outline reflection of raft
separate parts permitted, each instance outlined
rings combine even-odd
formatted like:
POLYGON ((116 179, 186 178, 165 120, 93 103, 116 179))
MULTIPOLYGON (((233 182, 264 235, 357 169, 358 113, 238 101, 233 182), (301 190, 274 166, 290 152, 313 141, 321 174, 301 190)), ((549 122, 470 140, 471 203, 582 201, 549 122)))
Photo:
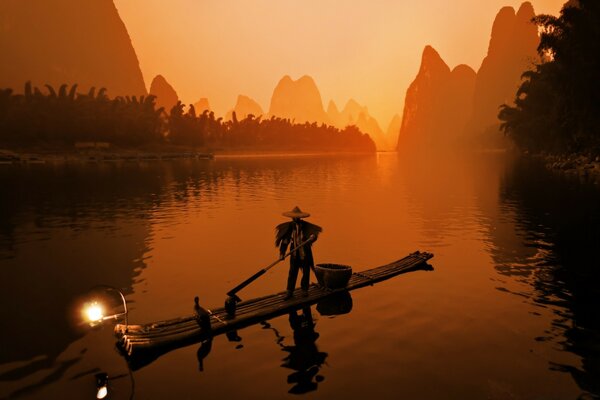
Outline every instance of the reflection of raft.
POLYGON ((400 274, 417 270, 427 270, 432 268, 425 262, 434 256, 430 253, 420 252, 415 252, 404 258, 386 265, 352 274, 346 288, 332 290, 315 284, 310 285, 308 296, 303 297, 298 288, 293 298, 285 300, 285 292, 279 293, 238 303, 235 317, 229 319, 224 307, 213 309, 210 319, 212 331, 203 331, 198 324, 194 315, 170 320, 140 325, 129 325, 117 324, 115 328, 115 333, 119 340, 118 345, 129 357, 143 353, 155 356, 181 346, 197 342, 207 337, 238 329, 269 318, 284 314, 297 308, 316 303, 320 300, 333 295, 367 286, 393 277, 400 274))

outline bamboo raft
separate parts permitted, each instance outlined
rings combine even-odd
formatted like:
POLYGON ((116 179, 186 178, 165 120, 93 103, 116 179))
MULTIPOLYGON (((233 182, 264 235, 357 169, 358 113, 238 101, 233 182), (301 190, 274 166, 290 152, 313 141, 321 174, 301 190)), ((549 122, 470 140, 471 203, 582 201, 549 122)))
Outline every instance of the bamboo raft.
POLYGON ((202 330, 195 315, 141 325, 132 325, 116 324, 115 333, 118 339, 117 346, 129 358, 145 355, 153 359, 171 350, 201 341, 207 338, 245 327, 258 322, 316 303, 320 300, 339 293, 362 288, 407 272, 433 269, 426 263, 434 255, 430 253, 417 251, 397 261, 375 268, 353 273, 346 288, 333 290, 313 284, 309 287, 308 296, 302 296, 299 288, 291 299, 285 299, 285 291, 275 294, 240 302, 234 317, 229 317, 223 307, 213 309, 210 316, 211 330, 202 330))

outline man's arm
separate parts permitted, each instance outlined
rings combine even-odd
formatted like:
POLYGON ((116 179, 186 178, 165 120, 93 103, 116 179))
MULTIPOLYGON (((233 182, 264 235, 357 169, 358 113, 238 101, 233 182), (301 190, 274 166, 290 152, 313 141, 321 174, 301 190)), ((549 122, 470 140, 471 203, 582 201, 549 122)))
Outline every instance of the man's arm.
POLYGON ((289 238, 286 238, 282 239, 279 247, 280 253, 280 259, 283 260, 290 242, 289 238))

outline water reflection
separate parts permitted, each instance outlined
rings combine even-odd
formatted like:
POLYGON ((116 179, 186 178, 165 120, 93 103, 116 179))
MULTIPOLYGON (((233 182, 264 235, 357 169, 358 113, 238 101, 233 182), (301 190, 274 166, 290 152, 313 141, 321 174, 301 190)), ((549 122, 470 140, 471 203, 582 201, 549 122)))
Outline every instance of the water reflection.
POLYGON ((521 159, 506 173, 501 186, 501 201, 506 209, 516 213, 516 233, 523 243, 520 247, 506 246, 506 241, 496 233, 496 246, 493 252, 498 272, 530 285, 531 293, 517 293, 528 298, 536 306, 551 310, 554 315, 553 322, 545 333, 534 339, 538 341, 553 341, 564 349, 581 357, 581 365, 569 365, 551 362, 549 368, 570 373, 581 389, 600 396, 600 311, 597 306, 600 295, 600 252, 600 189, 596 186, 583 183, 549 172, 535 162, 521 159))
POLYGON ((1 304, 14 306, 0 308, 0 342, 6 344, 0 354, 0 365, 12 363, 15 367, 6 369, 0 376, 0 381, 14 381, 44 370, 53 371, 42 379, 28 386, 28 392, 60 379, 69 367, 81 359, 81 355, 58 362, 57 357, 73 342, 84 335, 84 331, 76 329, 77 319, 76 299, 98 283, 104 283, 123 288, 130 294, 133 280, 144 266, 143 256, 147 248, 146 240, 149 233, 148 214, 155 204, 154 198, 147 192, 157 192, 161 186, 150 173, 143 172, 134 176, 112 166, 96 166, 90 169, 81 166, 61 165, 56 167, 38 166, 12 166, 0 169, 0 185, 3 191, 0 197, 0 258, 1 304))
POLYGON ((213 338, 209 336, 209 338, 201 342, 201 343, 197 351, 196 355, 198 362, 198 370, 201 372, 205 371, 204 370, 204 359, 208 356, 212 349, 213 338))
POLYGON ((83 164, 27 165, 4 166, 0 171, 0 186, 3 190, 0 199, 0 281, 4 283, 0 292, 0 302, 8 305, 19 299, 18 308, 2 307, 0 311, 0 341, 13 344, 0 351, 0 365, 16 362, 32 361, 0 374, 0 381, 18 379, 54 365, 59 354, 84 333, 73 329, 76 300, 92 287, 100 283, 122 288, 128 296, 132 293, 134 284, 141 284, 140 275, 146 267, 146 255, 152 248, 153 224, 169 225, 183 212, 200 209, 208 214, 216 207, 230 207, 229 201, 264 200, 266 196, 279 197, 293 186, 299 188, 316 178, 328 185, 342 185, 346 183, 331 179, 331 173, 349 166, 342 160, 349 159, 352 163, 373 163, 373 156, 339 157, 306 156, 302 157, 268 157, 252 159, 233 157, 216 162, 188 160, 169 162, 83 164), (39 331, 43 326, 45 340, 38 340, 39 331))
MULTIPOLYGON (((294 370, 287 377, 287 383, 292 385, 288 392, 292 394, 302 394, 317 390, 319 383, 323 382, 325 378, 320 372, 322 365, 325 364, 328 353, 319 351, 316 342, 320 335, 315 330, 316 323, 313 318, 311 307, 308 305, 292 311, 288 314, 289 325, 292 331, 293 344, 286 344, 286 338, 280 334, 278 330, 274 328, 267 322, 261 323, 264 329, 269 329, 273 331, 276 337, 276 342, 287 355, 282 359, 283 363, 280 365, 284 368, 294 370)), ((330 299, 330 304, 333 303, 334 299, 330 299)))
POLYGON ((346 291, 342 291, 329 296, 322 299, 317 303, 316 308, 320 315, 325 316, 333 316, 346 314, 351 312, 353 305, 353 301, 350 292, 346 291))
MULTIPOLYGON (((165 319, 190 314, 190 300, 199 292, 206 306, 222 305, 225 292, 272 257, 272 227, 283 220, 279 213, 296 205, 309 209, 326 229, 318 243, 317 262, 344 262, 360 268, 380 265, 417 249, 434 251, 440 272, 434 276, 397 279, 355 295, 361 306, 352 308, 352 301, 315 305, 321 316, 353 312, 345 318, 318 320, 318 339, 313 317, 302 311, 270 321, 274 327, 284 323, 287 334, 277 336, 278 346, 253 326, 239 333, 228 333, 229 345, 218 348, 219 339, 177 350, 134 372, 143 398, 184 398, 204 390, 215 396, 241 397, 259 385, 267 398, 278 398, 289 389, 302 392, 319 386, 313 397, 372 395, 376 386, 384 398, 495 397, 486 391, 489 385, 500 385, 507 398, 568 397, 579 392, 569 375, 582 390, 599 395, 598 308, 599 188, 562 179, 523 161, 505 171, 506 157, 487 153, 476 158, 380 155, 361 157, 265 157, 131 164, 4 166, 0 171, 0 300, 4 306, 0 310, 0 397, 83 397, 98 367, 114 376, 125 372, 125 362, 112 349, 114 339, 110 330, 88 333, 72 330, 67 310, 78 295, 101 283, 125 289, 133 323, 165 319), (513 343, 516 339, 545 352, 543 357, 513 343), (340 364, 323 372, 324 362, 333 360, 340 364), (518 301, 493 287, 519 294, 518 301), (294 339, 291 324, 304 333, 294 339), (232 372, 241 384, 228 385, 232 372), (559 346, 570 357, 556 357, 559 346), (327 376, 326 385, 319 385, 319 376, 327 376), (569 373, 551 373, 547 367, 569 373), (439 356, 428 358, 433 348, 439 356)), ((284 289, 286 272, 284 267, 248 288, 245 297, 256 297, 284 289)))
POLYGON ((313 320, 310 306, 302 308, 302 313, 294 311, 289 314, 289 320, 290 326, 293 331, 293 345, 282 345, 282 351, 289 353, 283 360, 282 367, 292 369, 294 372, 289 375, 287 379, 288 383, 293 385, 290 389, 288 393, 301 394, 317 390, 318 384, 324 380, 323 376, 319 374, 320 368, 324 364, 328 353, 320 352, 316 344, 319 334, 314 330, 315 324, 313 320))

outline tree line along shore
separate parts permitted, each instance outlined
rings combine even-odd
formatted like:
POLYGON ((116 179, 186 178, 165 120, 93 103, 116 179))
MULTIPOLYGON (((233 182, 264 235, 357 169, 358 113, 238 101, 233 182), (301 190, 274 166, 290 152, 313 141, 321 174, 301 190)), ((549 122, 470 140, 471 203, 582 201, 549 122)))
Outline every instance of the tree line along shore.
POLYGON ((567 169, 574 165, 589 165, 598 161, 600 154, 600 56, 600 2, 593 0, 568 1, 563 7, 559 16, 539 15, 532 20, 539 26, 540 40, 538 51, 541 61, 530 70, 523 73, 522 82, 515 95, 514 104, 501 106, 499 114, 502 129, 520 149, 547 159, 548 163, 552 168, 567 169))
POLYGON ((234 112, 230 121, 225 121, 208 111, 197 113, 193 105, 186 107, 179 101, 168 113, 162 108, 157 108, 154 96, 131 96, 108 98, 105 89, 90 89, 88 93, 77 93, 77 85, 69 86, 65 84, 57 89, 47 84, 43 90, 27 82, 24 86, 23 94, 16 94, 10 89, 0 89, 0 148, 6 149, 4 156, 28 153, 44 154, 57 153, 73 154, 94 152, 120 154, 124 157, 132 157, 135 152, 143 157, 149 154, 165 153, 184 155, 195 155, 219 152, 253 151, 266 152, 375 152, 375 145, 372 139, 354 126, 339 129, 325 124, 303 123, 276 117, 266 119, 249 115, 239 121, 234 112))

